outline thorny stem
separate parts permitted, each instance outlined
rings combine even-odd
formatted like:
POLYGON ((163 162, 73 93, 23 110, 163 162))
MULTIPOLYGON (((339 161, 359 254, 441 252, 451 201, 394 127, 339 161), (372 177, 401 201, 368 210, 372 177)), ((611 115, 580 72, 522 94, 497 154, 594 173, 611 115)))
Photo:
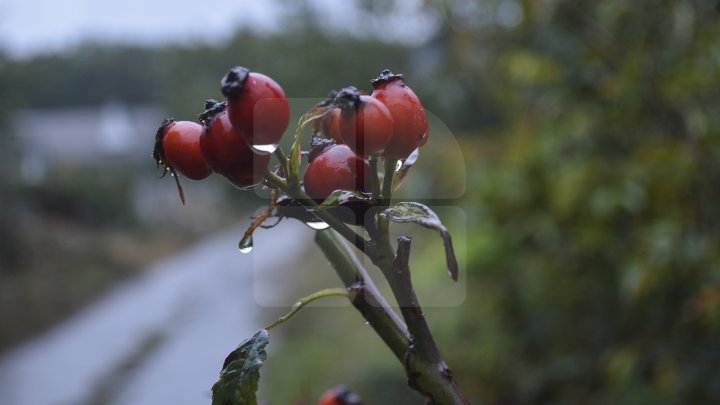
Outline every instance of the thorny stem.
POLYGON ((329 288, 321 290, 302 298, 298 299, 289 312, 271 324, 263 328, 269 331, 275 327, 287 321, 305 306, 310 303, 321 298, 333 296, 351 297, 352 293, 348 289, 334 288, 329 288))

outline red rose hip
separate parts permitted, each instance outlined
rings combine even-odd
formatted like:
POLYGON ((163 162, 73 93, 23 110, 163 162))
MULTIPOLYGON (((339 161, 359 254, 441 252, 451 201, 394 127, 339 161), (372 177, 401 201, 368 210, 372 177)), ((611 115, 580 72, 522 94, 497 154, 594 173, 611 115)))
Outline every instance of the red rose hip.
POLYGON ((172 119, 165 119, 156 133, 156 142, 153 156, 159 165, 163 165, 164 172, 171 171, 176 171, 188 178, 194 180, 201 180, 209 176, 212 170, 203 157, 199 142, 203 127, 197 123, 189 121, 176 121, 172 119))
POLYGON ((272 153, 277 147, 284 132, 288 126, 290 117, 290 110, 287 98, 279 84, 269 77, 260 73, 250 71, 242 67, 235 67, 228 72, 221 81, 221 89, 227 100, 228 115, 231 123, 256 153, 267 154, 272 153))
POLYGON ((413 150, 425 144, 428 136, 428 124, 425 110, 419 99, 410 87, 406 85, 402 74, 395 74, 386 69, 372 82, 374 89, 372 96, 383 103, 389 110, 393 119, 394 129, 392 138, 384 150, 383 157, 398 159, 405 159, 411 154, 413 150))
POLYGON ((232 125, 229 118, 225 103, 218 103, 210 99, 206 105, 207 109, 201 116, 204 128, 200 140, 200 144, 203 155, 210 166, 213 170, 227 178, 231 183, 240 188, 250 188, 260 183, 264 178, 270 159, 270 155, 260 155, 253 152, 243 138, 232 125))
POLYGON ((340 91, 334 101, 341 111, 336 116, 340 137, 357 155, 366 156, 382 152, 393 136, 393 119, 388 109, 378 100, 367 95, 362 95, 353 87, 349 87, 340 91))
POLYGON ((325 200, 334 190, 365 191, 369 190, 370 171, 368 162, 355 154, 347 145, 331 145, 311 161, 304 175, 304 184, 306 193, 312 198, 318 200, 325 200))

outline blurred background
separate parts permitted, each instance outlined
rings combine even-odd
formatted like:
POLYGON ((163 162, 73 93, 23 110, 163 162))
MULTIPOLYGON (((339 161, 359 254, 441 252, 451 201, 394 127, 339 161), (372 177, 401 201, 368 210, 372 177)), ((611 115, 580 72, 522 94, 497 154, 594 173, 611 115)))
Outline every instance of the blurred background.
MULTIPOLYGON (((447 220, 450 231, 463 233, 458 248, 464 262, 463 302, 427 307, 428 319, 447 360, 472 403, 719 403, 720 399, 720 11, 717 1, 456 0, 334 1, 328 0, 216 1, 204 6, 184 1, 126 2, 1 0, 0 5, 0 394, 1 402, 11 404, 104 404, 209 403, 209 389, 227 353, 253 331, 281 315, 296 298, 321 288, 339 285, 301 224, 262 232, 268 243, 286 243, 292 270, 279 277, 270 270, 289 266, 256 239, 255 252, 242 256, 235 247, 250 214, 264 203, 254 192, 240 192, 214 176, 200 183, 183 182, 189 204, 181 206, 172 179, 158 180, 151 152, 155 128, 162 118, 194 119, 206 98, 219 97, 218 81, 228 68, 239 64, 275 77, 291 98, 318 98, 350 83, 370 91, 369 80, 386 67, 403 73, 426 107, 453 134, 452 143, 432 134, 407 184, 462 210, 447 220)), ((273 333, 268 362, 262 371, 261 398, 270 404, 312 404, 326 388, 347 382, 369 404, 417 404, 422 400, 406 386, 401 367, 352 308, 338 304, 307 309, 273 333)), ((451 284, 441 267, 441 245, 432 234, 427 248, 413 250, 414 277, 421 286, 451 284)))

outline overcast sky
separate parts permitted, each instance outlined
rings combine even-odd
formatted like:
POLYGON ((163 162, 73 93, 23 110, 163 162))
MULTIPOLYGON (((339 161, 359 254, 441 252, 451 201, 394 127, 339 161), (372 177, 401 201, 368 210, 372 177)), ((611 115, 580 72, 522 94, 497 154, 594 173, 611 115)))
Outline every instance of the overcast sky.
MULTIPOLYGON (((240 27, 247 27, 263 32, 271 32, 282 28, 285 18, 291 18, 278 0, 213 0, 205 3, 187 0, 0 0, 0 49, 14 57, 21 58, 40 53, 65 50, 87 40, 103 42, 119 42, 155 45, 170 42, 202 41, 215 42, 227 39, 240 27), (204 10, 205 4, 211 5, 212 9, 204 10)), ((357 31, 359 16, 347 7, 348 0, 309 0, 322 12, 324 22, 330 28, 357 31)), ((432 21, 416 14, 417 18, 407 18, 417 7, 421 0, 400 0, 399 4, 405 17, 401 24, 388 24, 397 40, 417 42, 422 39, 422 32, 427 33, 432 21)))
POLYGON ((64 50, 84 40, 115 41, 150 44, 199 40, 212 41, 223 40, 230 36, 238 26, 246 26, 265 31, 277 29, 279 10, 275 1, 213 0, 204 4, 212 4, 213 11, 199 9, 200 1, 175 0, 0 0, 0 46, 12 55, 21 57, 40 52, 64 50))

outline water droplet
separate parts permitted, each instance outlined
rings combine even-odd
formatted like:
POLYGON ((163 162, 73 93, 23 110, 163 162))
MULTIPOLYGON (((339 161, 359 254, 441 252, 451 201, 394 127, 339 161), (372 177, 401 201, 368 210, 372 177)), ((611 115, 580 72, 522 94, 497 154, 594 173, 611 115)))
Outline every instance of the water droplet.
POLYGON ((410 166, 414 164, 417 160, 419 156, 419 153, 420 149, 416 148, 405 160, 403 163, 403 166, 410 166))
POLYGON ((252 235, 251 235, 247 238, 245 238, 241 240, 239 244, 239 248, 240 252, 246 254, 251 252, 253 248, 254 244, 252 235))
POLYGON ((274 153, 277 148, 278 148, 279 144, 265 144, 263 145, 253 145, 251 146, 254 151, 259 154, 263 155, 270 154, 274 153))
POLYGON ((401 186, 411 167, 415 164, 418 159, 419 155, 419 148, 416 148, 399 166, 394 175, 394 190, 396 190, 401 186))
POLYGON ((301 305, 302 307, 302 302, 298 301, 296 302, 292 305, 291 310, 294 310, 300 307, 301 305))
POLYGON ((399 171, 402 167, 403 164, 401 160, 396 161, 395 172, 399 171))
POLYGON ((365 321, 364 323, 365 325, 369 325, 369 321, 365 321))
POLYGON ((317 230, 322 230, 326 229, 330 226, 329 225, 323 221, 318 221, 314 222, 306 222, 305 224, 312 229, 317 230))

